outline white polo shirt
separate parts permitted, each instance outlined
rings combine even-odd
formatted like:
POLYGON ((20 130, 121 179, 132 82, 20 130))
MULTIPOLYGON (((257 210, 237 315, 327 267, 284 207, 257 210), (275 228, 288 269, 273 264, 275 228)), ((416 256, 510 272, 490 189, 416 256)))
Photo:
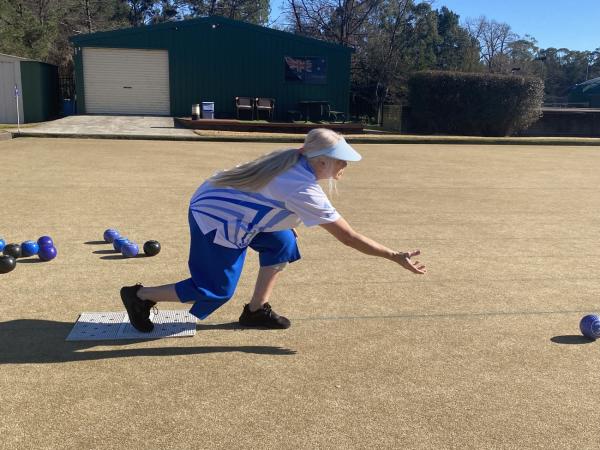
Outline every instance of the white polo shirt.
POLYGON ((193 216, 203 234, 216 230, 214 243, 230 248, 245 248, 257 233, 285 230, 295 227, 303 223, 308 227, 337 221, 341 217, 331 203, 319 184, 306 158, 301 157, 298 163, 276 177, 260 190, 256 192, 246 192, 231 188, 214 187, 208 180, 200 186, 191 198, 190 207, 193 216))

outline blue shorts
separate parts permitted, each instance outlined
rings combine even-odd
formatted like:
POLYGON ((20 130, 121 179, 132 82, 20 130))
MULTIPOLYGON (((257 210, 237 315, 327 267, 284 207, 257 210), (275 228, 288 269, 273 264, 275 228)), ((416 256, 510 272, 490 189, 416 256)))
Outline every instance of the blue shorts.
MULTIPOLYGON (((191 238, 190 253, 188 262, 191 278, 178 282, 175 286, 178 297, 183 302, 196 301, 189 312, 200 319, 204 319, 230 299, 234 293, 241 274, 246 253, 246 249, 235 249, 224 247, 213 242, 216 231, 203 235, 190 211, 189 220, 191 238)), ((258 252, 260 266, 269 266, 299 260, 300 256, 293 230, 282 231, 258 233, 252 240, 249 247, 258 252)))

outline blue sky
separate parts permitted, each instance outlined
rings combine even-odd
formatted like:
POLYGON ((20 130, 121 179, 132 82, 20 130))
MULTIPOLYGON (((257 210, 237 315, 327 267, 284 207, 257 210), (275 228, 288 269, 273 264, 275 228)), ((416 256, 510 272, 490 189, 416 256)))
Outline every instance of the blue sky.
MULTIPOLYGON (((594 50, 600 47, 600 0, 581 0, 574 2, 554 0, 434 0, 433 7, 437 9, 446 6, 460 16, 461 22, 468 18, 475 18, 484 15, 489 19, 508 23, 514 32, 522 36, 528 34, 537 39, 539 46, 543 48, 553 47, 558 48, 567 48, 573 50, 594 50)), ((280 14, 283 0, 272 0, 271 6, 272 10, 271 19, 275 20, 280 14)))

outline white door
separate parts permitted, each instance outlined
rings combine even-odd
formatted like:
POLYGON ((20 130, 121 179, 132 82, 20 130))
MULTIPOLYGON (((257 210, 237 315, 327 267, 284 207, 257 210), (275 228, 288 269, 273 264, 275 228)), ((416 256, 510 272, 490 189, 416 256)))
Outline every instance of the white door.
MULTIPOLYGON (((10 62, 0 61, 0 123, 7 124, 17 124, 17 110, 16 99, 14 95, 14 87, 17 82, 16 66, 20 63, 16 62, 10 62)), ((22 108, 22 103, 20 103, 18 108, 22 108)), ((20 114, 21 118, 23 117, 22 112, 20 114)), ((19 96, 19 102, 22 100, 19 96)))
POLYGON ((96 48, 83 48, 83 57, 85 105, 86 112, 92 114, 127 114, 150 115, 170 115, 169 73, 168 50, 151 50, 96 48))

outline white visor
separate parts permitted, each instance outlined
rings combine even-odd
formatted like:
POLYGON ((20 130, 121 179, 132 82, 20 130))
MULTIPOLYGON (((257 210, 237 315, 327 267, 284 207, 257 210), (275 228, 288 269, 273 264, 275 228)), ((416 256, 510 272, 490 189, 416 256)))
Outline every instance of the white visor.
POLYGON ((341 138, 334 146, 322 149, 313 150, 303 153, 304 156, 308 158, 313 158, 319 156, 325 156, 336 159, 340 160, 349 161, 360 161, 363 157, 347 143, 344 138, 341 138))

